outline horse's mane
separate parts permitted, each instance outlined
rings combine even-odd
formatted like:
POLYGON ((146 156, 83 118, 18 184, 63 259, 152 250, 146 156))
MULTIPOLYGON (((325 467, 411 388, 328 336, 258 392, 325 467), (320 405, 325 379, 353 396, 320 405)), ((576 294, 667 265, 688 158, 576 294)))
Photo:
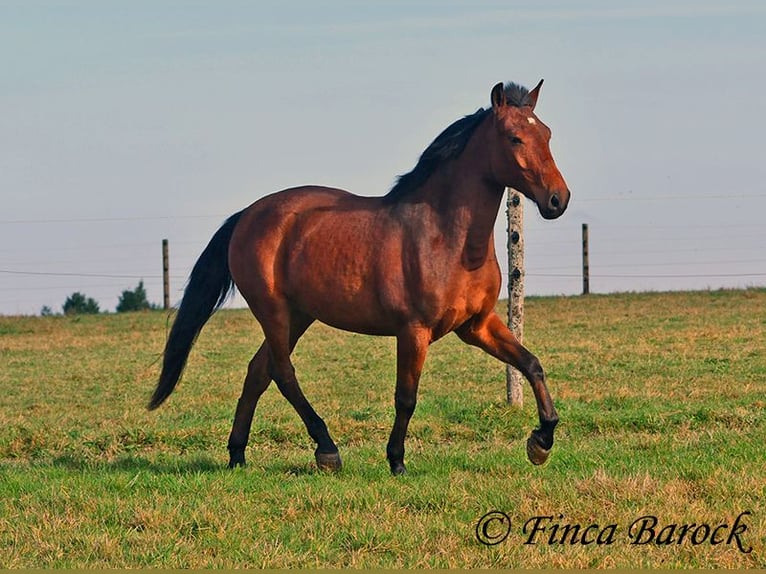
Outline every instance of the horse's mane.
MULTIPOLYGON (((453 123, 437 136, 434 140, 422 153, 415 167, 409 172, 398 177, 397 181, 390 191, 384 196, 384 202, 393 203, 407 196, 413 191, 421 187, 441 164, 460 155, 475 130, 491 109, 480 108, 476 112, 459 119, 453 123)), ((507 83, 504 87, 507 105, 522 107, 528 104, 528 89, 515 83, 507 83)))

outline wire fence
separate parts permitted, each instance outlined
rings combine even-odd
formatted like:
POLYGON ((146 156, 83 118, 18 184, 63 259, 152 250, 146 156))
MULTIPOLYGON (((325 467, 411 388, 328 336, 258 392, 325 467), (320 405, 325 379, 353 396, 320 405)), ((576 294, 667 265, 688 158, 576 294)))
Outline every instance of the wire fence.
MULTIPOLYGON (((162 301, 162 275, 161 240, 170 237, 171 304, 177 304, 190 269, 214 231, 228 215, 216 215, 138 216, 90 218, 0 219, 0 279, 0 314, 35 314, 45 305, 57 310, 69 294, 79 290, 103 303, 104 308, 115 302, 120 293, 143 281, 151 301, 162 301), (97 241, 105 227, 122 229, 125 240, 97 241), (43 235, 69 239, 58 243, 38 240, 43 235), (131 231, 140 227, 140 234, 131 231)), ((737 286, 757 286, 766 284, 766 226, 754 223, 672 225, 653 223, 591 224, 589 275, 593 292, 652 289, 659 290, 737 286)), ((582 275, 579 221, 562 226, 547 226, 542 229, 525 230, 527 294, 576 294, 580 290, 582 275)), ((680 196, 657 197, 598 197, 581 200, 597 203, 603 201, 669 201, 689 198, 680 196)), ((711 195, 694 199, 764 199, 765 194, 711 195)), ((498 252, 504 247, 505 237, 497 237, 498 252)), ((502 273, 507 276, 503 257, 499 255, 502 273)), ((235 299, 234 305, 243 305, 242 299, 235 299)))

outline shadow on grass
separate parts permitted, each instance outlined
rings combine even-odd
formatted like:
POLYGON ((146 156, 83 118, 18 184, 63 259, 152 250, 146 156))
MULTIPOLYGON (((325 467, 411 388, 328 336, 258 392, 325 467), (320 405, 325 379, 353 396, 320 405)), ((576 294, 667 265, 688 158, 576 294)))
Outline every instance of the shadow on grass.
POLYGON ((75 471, 133 472, 145 471, 157 474, 181 474, 219 472, 227 469, 226 463, 207 457, 200 456, 191 458, 184 458, 152 460, 144 457, 127 455, 108 461, 90 460, 86 458, 69 455, 63 455, 53 459, 51 465, 56 468, 75 471))
POLYGON ((48 463, 38 462, 36 466, 46 466, 69 471, 101 471, 107 473, 134 473, 142 471, 154 474, 177 475, 208 473, 253 471, 266 474, 299 477, 333 474, 318 469, 312 461, 307 460, 305 464, 287 460, 272 460, 265 463, 251 462, 244 468, 229 469, 227 462, 203 455, 193 456, 163 457, 155 459, 134 455, 123 455, 110 461, 98 460, 70 455, 63 455, 54 458, 48 463))

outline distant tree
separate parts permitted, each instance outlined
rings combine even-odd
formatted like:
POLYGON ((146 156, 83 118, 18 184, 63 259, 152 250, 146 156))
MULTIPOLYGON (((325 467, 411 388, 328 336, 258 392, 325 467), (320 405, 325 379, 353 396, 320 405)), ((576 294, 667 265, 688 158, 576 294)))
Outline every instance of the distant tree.
POLYGON ((84 314, 95 314, 99 313, 99 304, 92 298, 87 297, 83 294, 79 292, 75 292, 67 298, 63 306, 63 311, 65 315, 84 314))
POLYGON ((133 290, 124 290, 120 296, 116 310, 118 312, 140 311, 143 310, 156 309, 158 306, 149 303, 143 281, 140 281, 137 287, 133 290))
POLYGON ((55 315, 55 314, 51 308, 51 307, 45 305, 41 308, 40 315, 43 316, 51 316, 55 315))

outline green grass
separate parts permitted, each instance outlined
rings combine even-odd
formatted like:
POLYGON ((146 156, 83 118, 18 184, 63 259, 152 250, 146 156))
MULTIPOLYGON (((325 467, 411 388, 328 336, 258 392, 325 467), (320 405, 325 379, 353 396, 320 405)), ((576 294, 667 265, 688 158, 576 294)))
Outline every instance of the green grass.
POLYGON ((168 323, 163 312, 81 317, 0 318, 0 568, 167 567, 531 567, 766 567, 766 290, 544 298, 527 299, 525 343, 542 359, 561 420, 551 461, 539 468, 526 462, 525 439, 537 421, 533 397, 527 387, 522 410, 505 405, 504 366, 450 335, 431 348, 407 444, 408 476, 390 477, 384 449, 393 418, 394 340, 342 333, 320 325, 312 326, 293 356, 304 392, 325 419, 345 461, 339 475, 322 474, 313 467, 313 446, 298 417, 272 384, 260 402, 253 425, 246 468, 228 472, 225 446, 246 365, 261 339, 259 328, 247 311, 221 311, 202 332, 180 386, 162 409, 149 413, 144 407, 154 386, 168 323), (742 511, 751 511, 742 540, 754 550, 747 554, 728 544, 631 545, 626 530, 639 516, 657 515, 661 528, 670 524, 731 524, 742 511), (547 544, 547 534, 534 545, 524 545, 523 523, 543 514, 562 524, 617 524, 616 541, 612 545, 547 544), (490 510, 503 510, 514 521, 509 537, 497 546, 482 546, 474 536, 477 520, 490 510))

